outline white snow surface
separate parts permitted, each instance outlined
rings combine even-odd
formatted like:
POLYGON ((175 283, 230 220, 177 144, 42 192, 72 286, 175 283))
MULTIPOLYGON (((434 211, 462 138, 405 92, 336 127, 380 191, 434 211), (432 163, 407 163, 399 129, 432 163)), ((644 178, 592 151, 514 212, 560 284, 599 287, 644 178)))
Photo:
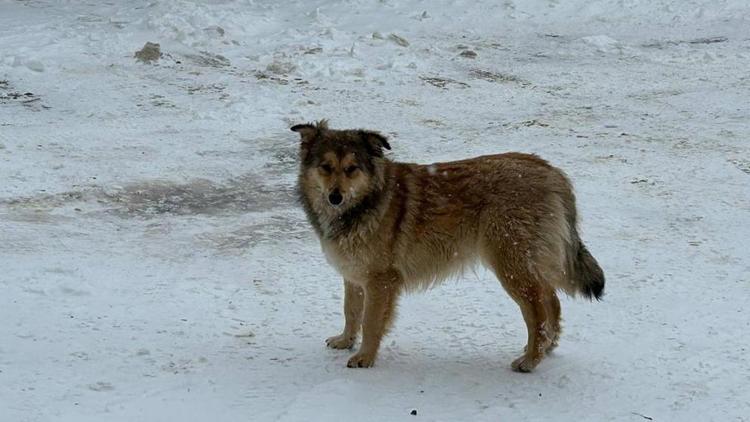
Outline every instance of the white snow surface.
POLYGON ((0 421, 398 421, 597 421, 750 421, 750 311, 750 6, 746 0, 510 0, 113 1, 0 1, 0 421), (479 268, 426 293, 402 298, 394 330, 386 337, 374 369, 346 369, 348 352, 325 349, 324 340, 343 328, 341 279, 326 262, 295 198, 297 136, 289 125, 329 117, 332 127, 378 129, 391 138, 393 159, 428 163, 507 151, 535 152, 565 170, 576 184, 583 237, 607 274, 606 297, 600 303, 564 298, 561 346, 531 374, 512 373, 509 363, 520 353, 527 335, 519 310, 489 272, 479 268), (132 55, 148 41, 160 44, 163 57, 154 64, 139 63, 132 55))

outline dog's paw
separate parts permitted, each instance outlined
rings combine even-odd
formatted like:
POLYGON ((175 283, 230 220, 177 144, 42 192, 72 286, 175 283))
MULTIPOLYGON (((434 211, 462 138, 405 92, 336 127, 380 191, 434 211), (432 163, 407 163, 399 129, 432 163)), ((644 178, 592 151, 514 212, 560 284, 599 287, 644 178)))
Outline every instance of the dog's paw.
POLYGON ((512 362, 511 367, 515 372, 527 373, 532 371, 540 362, 542 358, 535 358, 527 354, 526 353, 512 362))
POLYGON ((554 350, 558 347, 558 341, 559 340, 555 339, 546 347, 545 352, 547 354, 552 354, 554 350))
POLYGON ((347 336, 341 333, 341 335, 330 337, 326 339, 326 343, 328 347, 336 349, 352 349, 355 340, 353 336, 347 336))
POLYGON ((357 353, 350 358, 347 364, 347 367, 352 368, 367 368, 372 367, 374 363, 375 357, 374 355, 370 355, 359 353, 357 353))

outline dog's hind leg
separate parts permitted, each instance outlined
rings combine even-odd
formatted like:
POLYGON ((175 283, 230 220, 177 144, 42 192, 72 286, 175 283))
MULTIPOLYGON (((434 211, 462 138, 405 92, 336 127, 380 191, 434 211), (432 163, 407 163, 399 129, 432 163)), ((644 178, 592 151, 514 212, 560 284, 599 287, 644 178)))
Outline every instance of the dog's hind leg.
POLYGON ((539 364, 544 357, 545 353, 552 345, 553 324, 555 320, 554 313, 554 301, 550 299, 549 293, 551 289, 527 270, 522 260, 509 260, 507 256, 501 258, 499 254, 493 257, 489 257, 488 262, 505 289, 520 307, 527 329, 527 343, 523 355, 512 362, 512 370, 519 372, 530 372, 539 364))
POLYGON ((512 362, 512 369, 518 372, 530 372, 541 362, 546 351, 552 343, 548 334, 549 330, 548 325, 547 311, 544 301, 544 287, 540 282, 529 276, 514 275, 512 280, 501 278, 501 283, 521 309, 527 329, 527 344, 523 355, 512 362))
POLYGON ((360 328, 362 319, 364 296, 364 292, 361 287, 345 280, 344 282, 345 292, 344 304, 345 326, 342 334, 328 338, 326 342, 329 347, 336 349, 349 349, 353 346, 360 328))
POLYGON ((554 288, 548 287, 545 292, 545 303, 547 318, 548 338, 549 336, 550 343, 544 352, 548 353, 552 352, 558 345, 559 338, 562 330, 561 323, 561 308, 560 303, 554 288))
POLYGON ((397 272, 392 271, 387 273, 378 275, 371 278, 364 289, 365 293, 364 310, 362 325, 362 343, 359 351, 348 360, 347 367, 371 367, 374 363, 382 338, 390 327, 395 315, 395 308, 401 286, 401 277, 397 272))

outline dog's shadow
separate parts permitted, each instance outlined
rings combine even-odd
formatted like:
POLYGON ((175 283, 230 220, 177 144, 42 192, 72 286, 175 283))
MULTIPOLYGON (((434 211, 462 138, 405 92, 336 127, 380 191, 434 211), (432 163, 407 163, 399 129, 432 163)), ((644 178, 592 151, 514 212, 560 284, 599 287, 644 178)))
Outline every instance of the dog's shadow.
MULTIPOLYGON (((556 351, 550 353, 531 374, 519 373, 511 370, 511 362, 523 354, 522 346, 515 349, 511 346, 482 346, 468 352, 464 349, 438 346, 426 347, 411 342, 401 342, 396 345, 388 345, 381 348, 374 368, 366 369, 343 368, 353 373, 377 373, 379 377, 386 374, 398 378, 404 374, 423 374, 427 376, 439 376, 457 380, 470 380, 474 384, 483 379, 493 380, 492 384, 501 383, 507 378, 525 378, 554 371, 563 362, 556 351)), ((356 353, 359 344, 349 351, 329 350, 333 363, 344 367, 350 355, 356 353)), ((573 365, 571 361, 564 366, 573 365)))

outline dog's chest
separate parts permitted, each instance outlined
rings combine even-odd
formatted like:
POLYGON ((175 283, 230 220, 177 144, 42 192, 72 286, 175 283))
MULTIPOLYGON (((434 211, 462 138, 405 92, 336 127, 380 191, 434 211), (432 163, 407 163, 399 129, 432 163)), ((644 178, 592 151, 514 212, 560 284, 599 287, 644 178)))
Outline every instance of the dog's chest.
POLYGON ((367 252, 362 248, 351 245, 341 244, 342 243, 326 240, 321 240, 321 247, 329 264, 332 266, 346 279, 353 282, 365 282, 368 274, 370 265, 367 252))

